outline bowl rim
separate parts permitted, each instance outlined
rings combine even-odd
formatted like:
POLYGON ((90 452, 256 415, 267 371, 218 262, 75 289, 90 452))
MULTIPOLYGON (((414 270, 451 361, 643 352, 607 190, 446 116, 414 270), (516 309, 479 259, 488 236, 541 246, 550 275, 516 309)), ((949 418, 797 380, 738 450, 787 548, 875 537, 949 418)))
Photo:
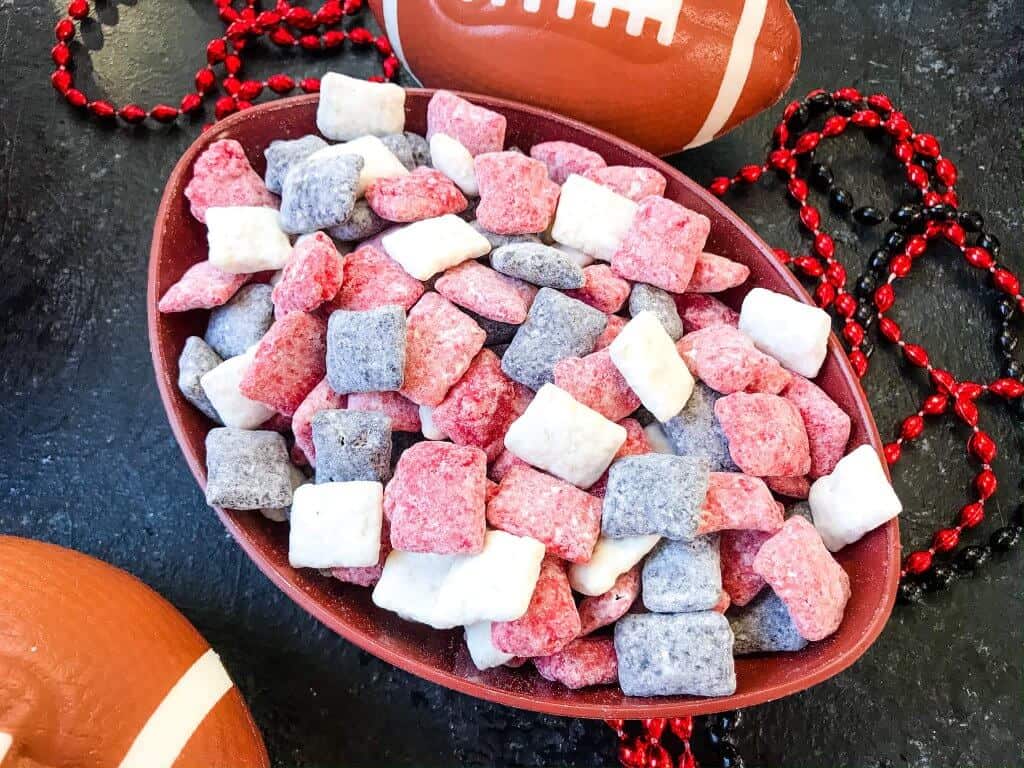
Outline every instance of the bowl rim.
MULTIPOLYGON (((455 691, 495 703, 547 714, 595 719, 701 715, 766 703, 807 689, 842 672, 859 659, 880 635, 894 607, 899 576, 900 548, 898 518, 891 519, 879 530, 885 534, 890 566, 883 583, 885 593, 873 611, 866 628, 856 641, 798 680, 762 687, 754 691, 713 698, 684 697, 640 698, 620 704, 594 704, 543 698, 509 689, 497 689, 407 657, 330 612, 323 603, 306 593, 290 566, 278 567, 265 556, 230 511, 213 507, 224 526, 256 566, 293 602, 341 637, 399 669, 455 691)), ((160 257, 169 210, 175 202, 171 182, 189 171, 198 155, 235 126, 254 120, 262 120, 295 107, 318 102, 320 94, 308 94, 262 103, 218 122, 195 138, 168 175, 155 219, 147 273, 147 323, 151 357, 163 407, 180 450, 201 489, 205 489, 205 468, 191 451, 181 421, 170 416, 175 412, 177 392, 168 369, 158 352, 159 317, 157 289, 160 257)), ((780 265, 767 244, 744 220, 698 183, 653 154, 607 132, 553 112, 508 100, 462 91, 452 91, 478 105, 516 111, 543 121, 560 123, 564 126, 625 147, 641 162, 686 187, 751 242, 782 279, 793 296, 806 304, 815 306, 809 294, 791 271, 780 265)), ((883 445, 864 390, 833 331, 828 342, 828 353, 835 356, 843 383, 854 392, 859 419, 865 424, 868 442, 878 454, 887 478, 891 479, 882 449, 883 445)), ((407 93, 430 97, 438 89, 404 88, 407 93)))

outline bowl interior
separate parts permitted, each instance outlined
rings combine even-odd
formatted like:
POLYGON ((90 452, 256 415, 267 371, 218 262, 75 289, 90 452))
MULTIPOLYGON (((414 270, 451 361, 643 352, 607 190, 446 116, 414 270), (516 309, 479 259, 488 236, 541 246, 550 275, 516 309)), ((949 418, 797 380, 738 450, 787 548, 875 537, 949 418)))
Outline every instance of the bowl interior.
MULTIPOLYGON (((612 686, 572 691, 541 679, 529 665, 519 669, 475 670, 458 631, 442 632, 404 621, 372 605, 369 590, 341 583, 310 570, 295 571, 287 563, 287 526, 267 521, 257 513, 216 510, 225 525, 254 561, 285 593, 333 630, 371 653, 414 674, 465 693, 512 706, 556 714, 593 718, 697 715, 758 704, 810 687, 851 665, 878 636, 893 606, 899 570, 899 530, 894 520, 839 553, 838 559, 850 576, 853 592, 842 627, 832 636, 797 653, 748 656, 736 660, 738 687, 733 696, 712 698, 631 698, 612 686)), ((264 150, 272 140, 315 133, 316 95, 271 102, 228 118, 202 134, 180 160, 168 181, 155 224, 148 276, 148 318, 152 357, 163 402, 175 436, 198 483, 205 484, 204 437, 212 424, 183 398, 176 388, 177 358, 188 335, 203 335, 207 313, 200 311, 163 315, 155 311, 158 298, 194 263, 206 258, 205 227, 191 217, 183 191, 197 156, 212 142, 229 137, 241 142, 258 173, 265 170, 264 150)), ((508 145, 527 148, 541 140, 570 140, 599 152, 610 164, 655 166, 668 180, 666 196, 708 216, 713 223, 708 249, 746 264, 752 271, 747 286, 728 293, 725 300, 737 309, 747 289, 756 285, 811 301, 796 279, 771 256, 769 248, 731 211, 682 174, 644 151, 588 126, 538 110, 495 99, 475 96, 471 99, 504 114, 508 120, 508 145)), ((869 443, 881 453, 881 443, 863 392, 835 337, 831 338, 829 356, 817 381, 853 419, 851 446, 869 443)), ((424 133, 426 106, 432 91, 410 89, 407 100, 407 129, 424 133)))

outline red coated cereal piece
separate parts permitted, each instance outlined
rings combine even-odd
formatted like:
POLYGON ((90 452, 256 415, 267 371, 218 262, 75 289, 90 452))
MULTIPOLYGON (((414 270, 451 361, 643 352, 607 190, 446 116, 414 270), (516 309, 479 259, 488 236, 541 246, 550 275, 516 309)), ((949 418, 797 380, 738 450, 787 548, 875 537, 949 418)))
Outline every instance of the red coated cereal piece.
POLYGON ((668 182, 663 175, 654 169, 643 167, 621 166, 607 166, 590 169, 581 174, 586 178, 598 183, 627 198, 637 202, 649 196, 663 196, 668 182))
POLYGON ((384 564, 392 549, 390 541, 390 527, 387 519, 383 519, 382 523, 380 555, 377 564, 372 566, 356 567, 344 567, 331 569, 331 575, 340 581, 364 587, 374 586, 380 578, 384 564))
POLYGON ((685 334, 716 325, 726 325, 734 328, 738 327, 739 313, 732 309, 716 298, 705 294, 687 293, 674 296, 677 308, 684 325, 685 334))
POLYGON ((305 398, 324 377, 326 372, 326 323, 318 317, 304 313, 292 313, 274 323, 259 343, 253 361, 239 384, 239 391, 248 398, 266 404, 287 415, 292 415, 305 398))
POLYGON ((554 384, 567 392, 576 400, 603 415, 611 421, 619 421, 632 413, 640 407, 640 400, 612 361, 609 350, 605 349, 588 355, 582 358, 574 357, 564 358, 554 365, 554 384))
POLYGON ((612 624, 628 612, 640 594, 641 584, 641 566, 638 564, 618 577, 611 589, 601 595, 583 598, 578 606, 581 624, 581 635, 587 635, 600 628, 612 624))
POLYGON ((433 411, 433 422, 457 444, 485 448, 505 434, 516 393, 511 380, 502 372, 500 359, 490 349, 482 349, 474 358, 462 378, 450 388, 444 399, 433 411))
POLYGON ((500 483, 507 474, 515 467, 529 467, 530 465, 507 450, 503 449, 489 467, 489 477, 495 481, 500 483))
POLYGON ((491 320, 516 325, 523 324, 538 289, 523 281, 504 275, 474 260, 469 260, 447 271, 435 281, 434 287, 437 292, 455 304, 491 320))
POLYGON ((539 674, 547 680, 558 682, 573 690, 591 686, 615 684, 618 680, 617 658, 614 646, 614 639, 610 636, 580 638, 571 642, 560 651, 551 655, 532 659, 539 674))
POLYGON ((407 223, 451 213, 460 213, 468 208, 468 201, 456 185, 440 171, 425 166, 417 168, 410 174, 377 180, 366 190, 365 197, 370 207, 378 216, 389 221, 407 223))
POLYGON ((343 282, 344 260, 330 238, 321 231, 297 240, 280 279, 274 288, 272 298, 275 308, 275 315, 279 318, 296 311, 309 312, 335 297, 343 282))
POLYGON ((647 435, 639 421, 632 418, 626 418, 619 421, 619 425, 624 427, 627 432, 627 436, 626 440, 615 455, 615 459, 636 455, 640 455, 648 453, 652 451, 647 435))
POLYGON ((232 207, 245 206, 279 208, 279 199, 266 188, 263 180, 251 166, 242 146, 237 140, 225 139, 213 143, 194 163, 193 176, 183 193, 190 200, 192 216, 204 224, 206 210, 211 207, 232 207))
POLYGON ((611 260, 611 267, 620 277, 650 284, 671 292, 680 293, 687 289, 696 264, 710 231, 710 219, 664 197, 649 197, 640 201, 629 230, 611 260))
POLYGON ((480 192, 480 201, 476 211, 477 220, 482 227, 492 233, 505 235, 532 234, 544 231, 552 220, 561 188, 549 179, 546 165, 516 152, 489 152, 475 157, 474 168, 480 192))
POLYGON ((849 576, 828 551, 814 526, 803 517, 795 516, 787 520, 782 529, 762 545, 753 562, 754 571, 761 575, 785 604, 800 635, 810 641, 820 640, 830 635, 838 628, 851 593, 849 576))
POLYGON ((584 174, 588 171, 602 168, 606 166, 606 162, 602 156, 595 152, 575 143, 566 141, 548 141, 533 145, 530 151, 530 156, 542 162, 547 166, 550 177, 556 184, 562 184, 570 174, 584 174))
MULTIPOLYGON (((810 482, 807 476, 796 476, 794 477, 768 477, 764 478, 766 484, 774 493, 791 498, 800 499, 808 499, 810 488, 810 482)), ((813 443, 811 443, 812 466, 813 468, 814 454, 813 443)), ((811 440, 810 432, 808 433, 809 441, 811 440)))
POLYGON ((292 417, 291 428, 295 438, 295 445, 305 456, 310 465, 315 466, 315 449, 312 437, 312 418, 321 411, 346 408, 347 402, 347 395, 335 393, 324 378, 315 386, 296 409, 292 417))
POLYGON ((599 351, 609 346, 625 326, 628 321, 621 316, 612 314, 607 316, 607 323, 605 329, 595 342, 595 347, 594 351, 599 351))
POLYGON ((810 444, 811 460, 810 479, 830 474, 845 453, 852 426, 850 417, 818 386, 800 375, 794 374, 789 384, 782 392, 782 396, 794 404, 802 417, 810 444))
POLYGON ((459 446, 444 442, 427 441, 414 444, 401 455, 384 493, 384 512, 391 525, 390 541, 394 548, 403 551, 440 554, 479 553, 483 549, 486 524, 486 456, 480 449, 469 446, 459 446))
POLYGON ((714 410, 727 438, 732 459, 743 472, 759 477, 770 476, 794 476, 806 474, 810 468, 810 454, 807 434, 797 409, 791 402, 779 396, 761 393, 735 393, 721 398, 715 403, 714 410))
POLYGON ((168 289, 158 303, 158 310, 163 313, 181 312, 196 309, 207 309, 223 305, 247 282, 251 275, 227 273, 214 266, 208 261, 202 261, 189 268, 176 283, 168 289))
MULTIPOLYGON (((535 393, 526 386, 513 381, 514 398, 508 413, 507 423, 503 427, 500 434, 485 450, 488 456, 489 461, 496 462, 506 452, 504 446, 504 437, 512 423, 523 414, 534 397, 535 393)), ((516 463, 506 459, 508 469, 516 463)), ((501 478, 496 476, 495 479, 500 481, 501 478)), ((526 462, 518 462, 528 466, 526 462)))
POLYGON ((746 281, 750 272, 749 268, 742 264, 717 255, 705 252, 701 252, 698 256, 691 278, 686 290, 692 293, 716 293, 740 285, 746 281))
POLYGON ((693 374, 713 390, 725 394, 743 391, 778 393, 788 384, 792 377, 774 358, 759 351, 747 335, 731 326, 715 325, 687 334, 677 342, 677 350, 693 374))
POLYGON ((711 472, 709 478, 708 489, 697 530, 698 535, 724 530, 755 530, 775 532, 783 525, 783 512, 763 480, 735 472, 711 472))
POLYGON ((506 118, 500 114, 474 104, 448 91, 438 91, 430 100, 427 111, 427 137, 428 141, 435 133, 443 133, 457 140, 465 146, 474 157, 483 153, 501 151, 504 146, 506 127, 506 118))
POLYGON ((719 537, 722 584, 734 605, 743 606, 749 603, 761 590, 765 585, 765 581, 753 568, 754 559, 764 542, 771 538, 773 533, 752 530, 736 531, 722 531, 719 537))
POLYGON ((345 257, 343 285, 331 302, 330 308, 354 311, 364 311, 388 305, 398 305, 407 310, 417 302, 424 292, 423 284, 411 276, 398 264, 377 247, 365 245, 345 257))
POLYGON ((404 385, 400 391, 406 397, 420 405, 438 406, 452 386, 460 379, 484 344, 486 333, 478 324, 437 293, 429 292, 423 296, 409 312, 407 318, 407 341, 404 385))
POLYGON ((544 543, 548 552, 571 562, 584 562, 590 558, 599 535, 602 507, 600 500, 570 484, 531 468, 514 467, 503 477, 497 494, 487 506, 487 521, 492 527, 522 536, 528 536, 544 543))
POLYGON ((417 405, 396 392, 372 392, 368 393, 349 393, 347 406, 348 410, 379 412, 389 417, 392 431, 413 432, 419 432, 421 428, 419 409, 417 405))
POLYGON ((564 291, 566 295, 579 300, 607 314, 615 313, 621 308, 629 296, 630 292, 630 283, 616 275, 608 265, 602 264, 595 264, 583 268, 585 282, 582 288, 564 291))
POLYGON ((492 642, 502 652, 527 657, 546 656, 556 653, 580 634, 580 618, 573 598, 564 563, 551 556, 546 556, 542 563, 539 577, 526 613, 514 621, 492 623, 492 642))

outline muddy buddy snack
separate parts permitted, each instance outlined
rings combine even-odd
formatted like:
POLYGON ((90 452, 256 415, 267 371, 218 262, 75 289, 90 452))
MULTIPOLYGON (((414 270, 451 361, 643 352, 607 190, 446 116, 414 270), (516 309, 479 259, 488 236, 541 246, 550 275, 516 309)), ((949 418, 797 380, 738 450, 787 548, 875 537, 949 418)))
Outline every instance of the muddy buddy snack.
POLYGON ((292 417, 291 427, 295 440, 295 446, 313 467, 316 463, 312 432, 312 421, 315 415, 321 411, 345 408, 347 401, 346 395, 336 393, 330 386, 325 377, 309 393, 296 409, 292 417))
POLYGON ((637 208, 635 203, 603 186, 573 173, 562 186, 551 234, 555 241, 605 261, 611 261, 631 227, 637 208))
POLYGON ((326 324, 319 317, 302 312, 290 314, 274 323, 256 347, 253 359, 239 385, 242 395, 270 406, 289 417, 326 373, 326 324))
POLYGON ((265 186, 263 181, 251 166, 242 145, 234 140, 227 139, 213 143, 195 162, 192 178, 184 192, 185 196, 189 201, 192 214, 199 222, 205 222, 207 209, 215 207, 240 207, 249 206, 276 209, 279 201, 265 186))
POLYGON ((710 472, 735 471, 737 468, 730 455, 726 437, 714 413, 714 405, 721 396, 701 382, 697 382, 687 403, 678 414, 661 424, 661 429, 670 447, 670 452, 686 456, 703 456, 708 459, 710 472))
POLYGON ((712 472, 709 477, 708 490, 701 513, 699 528, 701 534, 724 530, 758 530, 770 532, 777 531, 783 524, 783 514, 768 487, 762 479, 735 472, 712 472))
POLYGON ((329 71, 321 80, 317 119, 317 127, 323 135, 332 140, 348 141, 368 134, 379 136, 403 131, 405 119, 405 90, 392 83, 375 83, 329 71))
POLYGON ((643 311, 631 320, 609 346, 611 359, 644 405, 658 421, 666 421, 679 413, 689 399, 694 386, 694 379, 665 329, 653 312, 643 311))
POLYGON ((327 232, 334 239, 344 242, 352 242, 374 237, 389 227, 389 223, 374 213, 365 199, 361 199, 356 201, 349 216, 344 223, 328 228, 327 232))
POLYGON ((396 392, 384 392, 352 393, 347 398, 347 409, 354 411, 373 412, 381 413, 388 418, 392 432, 407 432, 420 433, 421 425, 418 406, 396 392))
POLYGON ((207 309, 223 305, 248 281, 250 275, 229 273, 218 268, 208 261, 202 261, 189 268, 176 283, 168 289, 158 303, 158 310, 163 313, 172 313, 198 309, 207 309))
POLYGON ((719 613, 706 611, 679 614, 631 614, 623 617, 615 626, 614 641, 618 661, 620 686, 627 696, 695 695, 704 696, 732 695, 737 685, 733 658, 733 637, 727 619, 719 613))
POLYGON ((390 305, 396 305, 407 311, 417 302, 424 292, 424 284, 411 276, 395 261, 380 249, 371 245, 364 245, 344 257, 343 280, 340 290, 330 302, 330 306, 335 309, 358 311, 376 309, 390 305))
POLYGON ((516 620, 492 623, 492 640, 496 648, 504 652, 525 657, 547 656, 562 649, 580 634, 580 620, 563 563, 556 558, 549 556, 544 559, 538 579, 526 613, 516 620))
POLYGON ((253 510, 286 507, 292 503, 292 488, 287 449, 283 437, 275 432, 228 428, 215 428, 208 433, 206 439, 206 464, 207 472, 206 499, 208 504, 230 509, 253 510))
POLYGON ((390 476, 391 434, 389 418, 381 414, 337 409, 321 410, 312 419, 312 437, 315 448, 317 482, 345 482, 361 480, 382 482, 390 476))
POLYGON ((730 456, 743 472, 759 477, 774 476, 796 476, 806 474, 810 468, 810 453, 806 430, 796 408, 790 401, 776 395, 735 393, 719 399, 714 406, 715 414, 721 424, 729 443, 730 456))
POLYGON ((708 488, 709 474, 707 460, 701 457, 670 456, 654 453, 620 459, 613 464, 609 473, 608 487, 603 506, 602 531, 605 536, 616 538, 657 535, 673 539, 690 540, 697 535, 702 507, 708 488))
POLYGON ((580 638, 571 642, 556 653, 549 656, 535 657, 533 661, 538 673, 547 680, 556 681, 573 690, 585 687, 615 683, 618 678, 617 663, 613 638, 606 636, 580 638))
POLYGON ((323 139, 315 135, 308 135, 298 139, 290 140, 276 140, 271 142, 265 153, 267 168, 265 176, 265 184, 268 190, 279 196, 282 191, 284 179, 291 167, 303 161, 315 152, 328 146, 323 139))
MULTIPOLYGON (((581 635, 586 635, 602 627, 613 624, 629 611, 639 596, 641 587, 641 576, 639 567, 635 566, 620 575, 609 590, 600 595, 584 597, 579 603, 578 607, 581 623, 581 635)), ((570 583, 576 588, 570 571, 570 583)))
POLYGON ((826 356, 828 338, 831 331, 831 319, 825 311, 780 294, 760 288, 754 288, 745 298, 740 312, 739 329, 749 335, 758 349, 773 356, 789 369, 805 377, 813 378, 817 375, 826 356))
POLYGON ((597 153, 572 142, 564 141, 549 141, 536 144, 530 149, 530 157, 542 161, 547 167, 551 178, 556 184, 561 184, 572 174, 578 174, 582 175, 589 171, 606 167, 606 161, 597 153))
POLYGON ((451 137, 460 142, 474 156, 489 152, 499 152, 504 148, 506 125, 506 118, 500 114, 474 104, 448 91, 438 91, 430 100, 427 111, 427 139, 430 140, 436 133, 442 133, 451 137))
POLYGON ((179 390, 190 403, 211 419, 220 423, 220 418, 201 385, 201 377, 221 364, 223 360, 202 338, 192 336, 187 339, 178 361, 179 373, 177 383, 179 390))
POLYGON ((620 421, 640 407, 640 400, 612 361, 609 351, 605 349, 580 358, 568 357, 556 363, 554 370, 554 384, 572 395, 574 399, 613 421, 620 421))
POLYGON ((583 302, 605 313, 615 313, 621 309, 630 293, 630 285, 627 281, 617 277, 607 264, 591 264, 583 268, 584 282, 582 288, 566 291, 566 294, 583 302))
POLYGON ((789 384, 793 375, 787 371, 773 358, 757 350, 752 340, 742 332, 728 325, 714 324, 688 334, 677 343, 678 351, 695 376, 717 392, 727 394, 741 391, 777 394, 789 384))
POLYGON ((712 610, 719 601, 722 585, 718 535, 699 536, 689 541, 662 540, 645 561, 642 572, 642 585, 643 604, 650 611, 658 613, 679 613, 712 610))
POLYGON ((657 535, 644 535, 631 537, 615 538, 601 536, 598 540, 589 561, 572 565, 569 572, 570 579, 573 589, 584 595, 593 596, 603 595, 613 588, 620 577, 631 569, 645 557, 661 538, 657 535))
POLYGON ((457 140, 443 133, 435 133, 429 140, 429 152, 432 166, 452 180, 466 196, 479 197, 479 186, 476 179, 473 156, 466 147, 457 140))
POLYGON ((703 252, 698 255, 689 283, 686 290, 690 293, 696 294, 707 293, 716 293, 744 284, 748 278, 750 273, 749 268, 732 260, 707 252, 703 252))
POLYGON ((556 248, 537 243, 509 243, 496 249, 491 254, 491 264, 494 269, 506 275, 520 279, 535 285, 561 289, 581 288, 584 284, 584 271, 563 252, 556 248))
POLYGON ((632 288, 629 298, 629 312, 632 318, 647 310, 654 314, 672 340, 676 341, 683 336, 683 325, 673 298, 669 293, 653 286, 642 283, 636 283, 632 288))
POLYGON ((720 545, 720 554, 723 589, 727 592, 734 606, 743 606, 749 603, 765 586, 765 580, 754 570, 753 563, 761 547, 774 533, 750 530, 740 530, 732 531, 726 530, 719 533, 720 545))
POLYGON ((330 150, 321 150, 291 168, 285 178, 282 187, 281 226, 284 231, 294 234, 308 233, 343 224, 351 214, 355 202, 364 161, 360 155, 330 153, 330 150))
POLYGON ((406 176, 379 180, 366 189, 366 199, 372 210, 380 217, 392 222, 407 223, 440 216, 450 213, 461 213, 468 205, 466 198, 451 180, 440 171, 424 167, 416 169, 406 176))
POLYGON ((386 235, 380 240, 384 250, 412 276, 420 280, 428 280, 436 274, 470 259, 474 259, 484 255, 490 251, 490 243, 462 219, 452 213, 416 222, 386 235))
POLYGON ((326 361, 327 379, 332 389, 339 393, 389 391, 398 390, 403 385, 406 360, 406 315, 401 307, 389 305, 380 308, 362 311, 335 311, 330 315, 326 341, 326 361))
POLYGON ((515 327, 523 323, 538 289, 530 284, 502 274, 475 261, 467 261, 448 270, 435 281, 434 287, 437 292, 453 303, 486 319, 505 324, 513 329, 508 341, 514 335, 515 327))
POLYGON ((780 598, 771 590, 766 590, 745 607, 736 607, 729 610, 726 615, 734 636, 733 652, 735 656, 763 652, 789 652, 802 650, 809 642, 799 634, 786 606, 780 598))
POLYGON ((278 270, 285 266, 291 253, 291 244, 281 225, 278 211, 270 208, 256 207, 213 207, 206 210, 208 257, 211 265, 225 272, 237 274, 245 274, 268 270, 278 270))
POLYGON ((276 316, 281 317, 291 312, 310 312, 336 296, 343 282, 344 270, 344 260, 329 237, 320 231, 312 235, 299 238, 295 244, 288 262, 281 273, 281 277, 273 289, 273 303, 276 316))
POLYGON ((240 385, 254 359, 256 348, 252 347, 246 354, 230 358, 226 360, 200 377, 200 385, 208 400, 225 426, 241 429, 254 429, 260 426, 275 414, 274 409, 263 403, 250 399, 242 393, 240 385))
POLYGON ((294 567, 324 568, 373 566, 378 562, 381 536, 383 487, 379 482, 353 481, 303 485, 294 492, 290 517, 289 562, 294 567))
POLYGON ((604 166, 589 169, 583 172, 583 176, 608 188, 614 192, 635 202, 639 202, 644 198, 651 196, 663 197, 668 182, 663 175, 654 169, 642 167, 618 166, 604 166))
POLYGON ((710 231, 710 222, 707 218, 665 198, 651 196, 640 201, 624 238, 611 257, 612 270, 624 278, 649 284, 677 294, 687 290, 697 261, 710 231))
POLYGON ((477 222, 488 231, 500 235, 528 235, 545 231, 553 218, 559 194, 559 187, 549 179, 546 165, 516 152, 495 152, 478 155, 474 161, 474 172, 480 196, 480 202, 476 211, 477 222))

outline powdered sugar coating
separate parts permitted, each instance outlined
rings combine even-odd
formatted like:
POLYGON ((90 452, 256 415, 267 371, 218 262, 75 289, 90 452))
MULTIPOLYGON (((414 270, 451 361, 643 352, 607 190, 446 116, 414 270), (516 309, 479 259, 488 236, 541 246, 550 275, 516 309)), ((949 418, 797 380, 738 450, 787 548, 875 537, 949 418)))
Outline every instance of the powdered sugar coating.
POLYGON ((316 467, 316 454, 313 439, 312 421, 315 415, 321 411, 346 408, 347 400, 346 395, 334 392, 325 377, 314 387, 296 409, 292 417, 291 427, 295 440, 295 444, 302 452, 310 465, 316 467))
POLYGON ((788 386, 782 392, 782 396, 794 404, 801 415, 809 440, 811 459, 810 478, 816 478, 831 473, 846 451, 852 426, 851 418, 818 386, 802 376, 794 375, 788 386))
POLYGON ((698 258, 710 233, 710 221, 706 217, 666 198, 651 196, 640 201, 630 227, 620 245, 611 258, 612 269, 620 276, 632 280, 650 284, 671 292, 680 293, 688 289, 698 258))
POLYGON ((611 268, 605 264, 594 264, 583 268, 584 281, 582 287, 574 290, 566 291, 566 295, 579 300, 607 314, 612 314, 619 311, 630 294, 630 286, 628 282, 615 275, 611 268))
POLYGON ((396 262, 380 249, 374 246, 364 245, 345 257, 343 284, 329 306, 333 309, 356 311, 375 309, 389 305, 396 305, 405 310, 410 309, 424 293, 424 286, 420 281, 412 277, 396 262))
POLYGON ((252 168, 241 144, 234 139, 224 139, 211 144, 195 161, 192 178, 183 193, 189 201, 192 214, 198 221, 205 222, 206 209, 213 207, 230 207, 245 206, 278 208, 278 198, 268 190, 259 174, 252 168))
POLYGON ((503 274, 476 261, 467 261, 447 271, 435 281, 434 288, 438 293, 457 305, 491 320, 509 324, 518 325, 524 322, 537 289, 523 281, 503 274))
POLYGON ((484 449, 497 439, 501 438, 510 421, 515 392, 512 381, 501 371, 499 358, 489 349, 481 349, 473 359, 465 373, 448 391, 444 398, 434 409, 432 415, 435 424, 456 444, 477 446, 484 449))
POLYGON ((266 404, 283 414, 290 416, 326 373, 326 323, 316 316, 300 312, 288 315, 272 325, 257 347, 253 361, 240 383, 240 390, 246 397, 266 404))
POLYGON ((715 403, 715 413, 727 437, 731 458, 743 472, 756 476, 793 476, 806 474, 810 467, 810 454, 807 434, 799 413, 793 404, 779 396, 761 393, 736 393, 722 398, 715 403))
POLYGON ((390 419, 390 427, 393 432, 419 432, 421 428, 418 406, 396 392, 381 392, 351 393, 347 399, 347 408, 352 411, 373 412, 382 413, 390 419))
POLYGON ((611 589, 601 595, 585 597, 577 606, 581 622, 581 635, 587 635, 602 627, 613 624, 630 610, 640 593, 641 587, 640 565, 638 565, 619 575, 611 589))
POLYGON ((642 597, 644 605, 648 610, 661 613, 681 613, 714 609, 719 600, 722 589, 718 535, 700 535, 688 541, 672 541, 664 538, 645 560, 642 571, 642 597))
POLYGON ((407 175, 377 180, 366 191, 366 199, 373 212, 385 220, 402 223, 409 223, 450 213, 460 213, 469 206, 466 198, 456 185, 442 173, 431 168, 419 167, 407 175))
POLYGON ((158 304, 159 311, 163 313, 181 312, 196 309, 207 309, 223 305, 249 280, 250 275, 228 273, 216 267, 209 261, 202 261, 191 266, 163 295, 158 304))
POLYGON ((498 113, 476 105, 448 91, 438 91, 432 96, 427 109, 427 141, 436 133, 442 133, 452 137, 464 145, 474 157, 483 153, 501 151, 504 145, 506 126, 506 118, 498 113))
POLYGON ((725 325, 737 328, 739 321, 739 313, 732 309, 715 297, 706 294, 688 293, 674 296, 676 307, 683 322, 684 332, 688 334, 715 325, 725 325))
POLYGON ((686 290, 691 293, 717 293, 743 284, 749 278, 750 270, 747 266, 715 254, 705 252, 701 252, 696 259, 692 274, 686 290))
POLYGON ((716 391, 723 394, 729 394, 740 391, 778 393, 790 382, 793 376, 773 358, 759 351, 748 336, 739 330, 725 325, 714 325, 686 335, 677 343, 678 351, 694 375, 716 391))
POLYGON ((517 620, 492 623, 492 640, 495 646, 503 652, 526 657, 547 656, 559 651, 580 634, 580 621, 564 566, 557 558, 546 556, 541 566, 541 571, 528 608, 525 614, 517 620))
POLYGON ((775 533, 783 524, 783 514, 779 504, 775 501, 763 480, 736 472, 711 472, 709 478, 708 492, 701 512, 701 518, 698 530, 701 534, 725 530, 758 530, 775 533))
POLYGON ((558 652, 549 656, 533 658, 533 662, 539 674, 547 680, 556 681, 573 690, 585 687, 614 684, 618 679, 617 661, 613 639, 608 636, 580 638, 571 642, 558 652))
POLYGON ((651 168, 626 166, 606 166, 592 168, 583 172, 583 176, 608 188, 620 195, 636 202, 650 196, 663 196, 668 182, 661 173, 651 168))
POLYGON ((541 161, 547 166, 550 177, 554 182, 559 184, 563 183, 570 174, 584 174, 589 171, 605 167, 606 163, 601 155, 578 144, 566 141, 549 141, 535 144, 530 148, 530 157, 541 161))
POLYGON ((320 231, 309 236, 300 238, 293 247, 292 253, 279 281, 273 288, 273 302, 277 316, 281 317, 295 311, 310 312, 331 299, 337 294, 343 282, 344 260, 329 237, 320 231))
POLYGON ((726 530, 719 533, 722 585, 734 605, 741 606, 748 604, 765 586, 765 580, 753 569, 754 560, 761 547, 774 534, 770 532, 749 530, 726 530))
POLYGON ((610 352, 606 349, 581 357, 567 357, 554 365, 554 384, 572 395, 574 399, 601 414, 611 421, 619 421, 634 412, 640 405, 640 399, 633 391, 612 361, 610 352))

